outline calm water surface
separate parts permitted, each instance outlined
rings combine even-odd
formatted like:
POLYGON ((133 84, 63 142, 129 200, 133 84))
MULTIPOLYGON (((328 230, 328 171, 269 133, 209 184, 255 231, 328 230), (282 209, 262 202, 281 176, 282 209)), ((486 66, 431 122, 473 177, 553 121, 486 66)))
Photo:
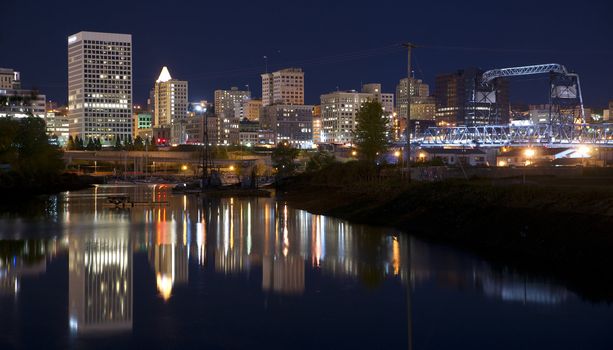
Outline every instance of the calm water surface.
POLYGON ((0 221, 0 349, 161 348, 255 348, 278 349, 312 348, 441 349, 613 349, 613 307, 586 302, 562 286, 549 281, 520 274, 508 268, 494 267, 474 256, 453 249, 428 244, 391 229, 373 228, 296 210, 272 199, 225 199, 203 202, 195 197, 171 194, 168 186, 102 186, 90 190, 61 194, 2 215, 0 221), (133 199, 145 202, 168 201, 168 205, 115 209, 105 205, 104 195, 127 192, 133 199))

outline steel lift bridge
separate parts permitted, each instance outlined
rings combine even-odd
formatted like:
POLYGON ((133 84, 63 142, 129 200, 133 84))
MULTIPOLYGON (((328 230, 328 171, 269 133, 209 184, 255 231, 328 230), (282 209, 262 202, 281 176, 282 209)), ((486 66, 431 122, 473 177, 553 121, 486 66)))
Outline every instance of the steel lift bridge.
POLYGON ((496 103, 495 79, 502 78, 543 74, 549 74, 550 80, 549 107, 548 123, 517 125, 513 124, 501 125, 460 126, 452 127, 432 127, 424 130, 421 134, 415 135, 414 141, 424 147, 459 146, 472 146, 489 147, 539 145, 550 147, 566 147, 582 144, 589 144, 607 147, 613 147, 613 124, 586 124, 579 75, 568 71, 564 65, 552 63, 538 65, 497 69, 490 70, 484 73, 473 94, 472 103, 476 107, 474 113, 485 113, 489 115, 481 115, 481 120, 497 120, 497 114, 496 103))

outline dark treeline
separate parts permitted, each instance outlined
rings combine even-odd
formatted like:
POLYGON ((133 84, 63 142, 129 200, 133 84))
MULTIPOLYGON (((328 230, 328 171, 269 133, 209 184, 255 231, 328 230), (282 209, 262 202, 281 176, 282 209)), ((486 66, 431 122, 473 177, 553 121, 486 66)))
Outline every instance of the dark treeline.
POLYGON ((62 151, 57 147, 50 144, 46 132, 46 126, 43 119, 31 116, 26 118, 0 118, 0 189, 6 192, 14 192, 19 194, 52 192, 57 190, 73 188, 83 180, 75 176, 62 174, 64 169, 64 164, 62 160, 62 151))

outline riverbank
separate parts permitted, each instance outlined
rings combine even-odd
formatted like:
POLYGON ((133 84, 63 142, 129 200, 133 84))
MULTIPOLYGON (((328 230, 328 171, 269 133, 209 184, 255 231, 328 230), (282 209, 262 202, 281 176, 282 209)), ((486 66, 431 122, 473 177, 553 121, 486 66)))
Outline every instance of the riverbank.
POLYGON ((483 180, 407 184, 399 181, 383 181, 343 182, 342 177, 322 179, 322 174, 307 174, 287 180, 278 188, 278 198, 296 207, 316 213, 338 217, 358 223, 395 227, 425 240, 462 247, 503 265, 510 265, 516 268, 554 276, 585 297, 594 300, 613 300, 613 274, 610 269, 613 259, 613 190, 609 188, 587 188, 551 185, 495 185, 483 180))
POLYGON ((26 177, 16 173, 5 173, 0 175, 0 192, 10 195, 4 197, 3 202, 9 200, 13 195, 22 196, 32 196, 48 194, 53 194, 66 191, 73 191, 88 188, 99 182, 98 178, 86 175, 79 175, 71 173, 54 174, 32 177, 26 177))

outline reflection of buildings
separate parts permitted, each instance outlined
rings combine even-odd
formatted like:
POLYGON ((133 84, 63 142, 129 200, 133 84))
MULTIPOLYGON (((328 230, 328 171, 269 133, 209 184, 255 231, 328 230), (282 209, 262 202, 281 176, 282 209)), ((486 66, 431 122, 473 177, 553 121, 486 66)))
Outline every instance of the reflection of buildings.
POLYGON ((188 251, 186 246, 182 244, 170 243, 159 243, 153 246, 153 265, 156 277, 156 282, 158 290, 164 300, 167 300, 171 297, 173 286, 187 284, 188 280, 188 251))
POLYGON ((131 330, 132 326, 133 294, 132 289, 132 251, 127 231, 118 233, 90 234, 77 234, 71 235, 69 245, 69 323, 71 330, 83 334, 89 334, 110 331, 120 331, 131 330))
POLYGON ((262 287, 263 291, 271 291, 280 294, 300 294, 304 291, 305 285, 305 262, 303 258, 298 256, 292 256, 290 257, 281 257, 276 259, 272 258, 263 260, 262 265, 263 270, 262 287))
POLYGON ((32 277, 46 272, 47 260, 56 256, 61 247, 61 242, 55 239, 47 240, 0 240, 0 296, 9 295, 18 295, 22 278, 32 277))
POLYGON ((542 304, 555 304, 565 301, 573 294, 566 289, 552 284, 545 280, 530 278, 507 269, 499 271, 493 269, 489 264, 480 262, 473 257, 463 255, 447 248, 436 247, 411 238, 411 272, 414 284, 424 284, 430 281, 434 281, 447 288, 466 290, 473 290, 490 298, 497 299, 508 302, 516 302, 542 304))

